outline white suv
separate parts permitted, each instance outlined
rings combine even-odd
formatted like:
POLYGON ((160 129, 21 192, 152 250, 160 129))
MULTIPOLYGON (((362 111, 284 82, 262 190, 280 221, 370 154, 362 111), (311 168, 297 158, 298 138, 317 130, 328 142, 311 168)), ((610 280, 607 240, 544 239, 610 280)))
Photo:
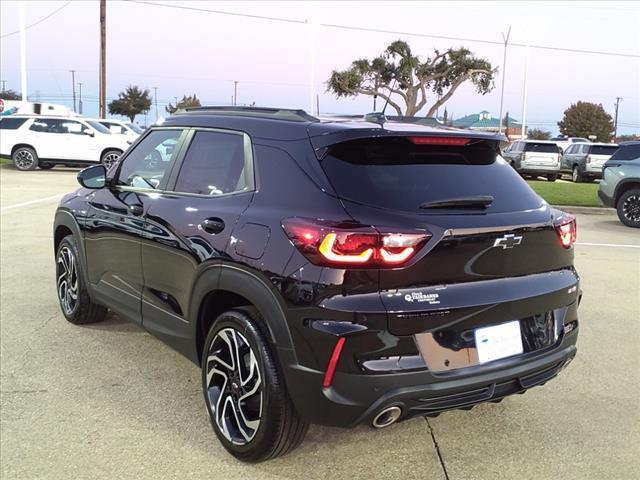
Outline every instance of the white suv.
POLYGON ((110 119, 98 119, 97 121, 109 130, 111 134, 124 135, 129 140, 133 142, 145 131, 138 126, 132 123, 118 120, 110 119))
POLYGON ((95 121, 74 117, 46 116, 24 116, 12 115, 0 118, 0 155, 11 157, 14 164, 19 170, 49 169, 58 164, 70 166, 81 166, 98 163, 102 163, 109 169, 130 145, 125 136, 113 135, 102 125, 95 121))

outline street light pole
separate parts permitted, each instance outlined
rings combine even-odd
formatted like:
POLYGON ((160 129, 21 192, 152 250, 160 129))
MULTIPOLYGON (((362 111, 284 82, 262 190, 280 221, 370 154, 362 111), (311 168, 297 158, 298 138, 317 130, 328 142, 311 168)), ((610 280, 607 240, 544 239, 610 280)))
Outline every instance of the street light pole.
POLYGON ((77 113, 76 106, 76 99, 75 80, 75 70, 70 70, 70 71, 72 78, 72 91, 73 105, 73 109, 74 113, 77 113))
POLYGON ((100 57, 99 80, 99 114, 100 118, 106 118, 106 0, 100 0, 100 11, 99 15, 100 23, 100 57))
POLYGON ((522 122, 521 139, 526 138, 526 122, 527 110, 528 88, 528 75, 529 53, 529 47, 528 44, 526 48, 525 59, 524 84, 523 91, 523 107, 522 122))
POLYGON ((234 81, 234 89, 233 102, 233 106, 236 106, 237 104, 237 86, 239 82, 238 81, 234 81))
POLYGON ((78 82, 79 88, 79 96, 78 109, 80 114, 82 115, 83 111, 82 92, 82 82, 78 82))
POLYGON ((25 1, 21 0, 19 4, 19 9, 20 53, 21 81, 21 91, 22 101, 27 102, 27 80, 26 57, 26 36, 25 13, 25 1))
POLYGON ((157 97, 157 93, 158 87, 153 87, 154 91, 154 95, 155 113, 155 117, 156 123, 158 120, 158 112, 157 97))
POLYGON ((507 58, 507 48, 511 30, 511 26, 510 25, 506 36, 502 31, 502 35, 504 43, 503 67, 502 74, 502 80, 500 101, 499 128, 499 133, 502 133, 503 129, 503 121, 502 117, 503 113, 504 88, 505 82, 506 64, 507 58))

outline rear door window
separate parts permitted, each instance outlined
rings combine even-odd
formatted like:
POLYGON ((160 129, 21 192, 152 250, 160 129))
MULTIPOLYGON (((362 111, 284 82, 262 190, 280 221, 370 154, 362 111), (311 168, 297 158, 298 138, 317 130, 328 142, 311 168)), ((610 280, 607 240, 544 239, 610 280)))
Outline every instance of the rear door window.
POLYGON ((524 151, 528 152, 551 153, 559 153, 559 148, 556 144, 546 143, 537 143, 529 142, 531 143, 526 143, 524 151))
POLYGON ((474 196, 489 195, 495 198, 488 211, 495 212, 515 211, 540 207, 541 200, 506 162, 497 159, 497 154, 486 141, 464 146, 415 145, 403 137, 389 137, 352 140, 332 146, 325 157, 321 161, 321 165, 337 193, 343 199, 382 208, 419 213, 429 213, 419 207, 422 203, 474 196))
POLYGON ((0 129, 5 130, 16 130, 26 122, 27 118, 2 118, 0 121, 0 129))
POLYGON ((640 143, 635 144, 627 145, 620 146, 617 151, 613 154, 610 160, 620 160, 624 161, 637 159, 640 158, 640 143))

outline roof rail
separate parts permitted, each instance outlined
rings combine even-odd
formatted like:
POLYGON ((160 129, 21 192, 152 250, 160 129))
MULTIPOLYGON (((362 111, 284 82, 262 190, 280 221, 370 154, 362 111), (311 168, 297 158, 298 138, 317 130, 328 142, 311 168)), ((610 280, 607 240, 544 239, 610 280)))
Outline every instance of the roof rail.
POLYGON ((200 107, 190 107, 176 112, 177 114, 210 113, 218 115, 227 115, 244 116, 282 120, 305 122, 317 122, 320 120, 301 109, 268 108, 263 107, 228 106, 204 106, 200 107))

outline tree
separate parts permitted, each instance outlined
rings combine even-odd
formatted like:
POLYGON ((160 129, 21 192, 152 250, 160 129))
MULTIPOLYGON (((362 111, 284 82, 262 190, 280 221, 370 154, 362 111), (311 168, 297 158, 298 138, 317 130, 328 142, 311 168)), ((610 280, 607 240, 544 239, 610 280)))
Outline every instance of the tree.
POLYGON ((364 59, 355 60, 348 69, 341 71, 333 70, 327 84, 327 91, 333 92, 337 97, 351 97, 361 94, 371 96, 376 95, 389 104, 399 115, 403 114, 400 104, 392 98, 399 99, 405 106, 405 115, 413 116, 427 104, 429 92, 433 92, 438 98, 429 108, 426 116, 431 117, 454 93, 465 81, 470 81, 475 85, 477 92, 484 95, 493 89, 493 77, 496 71, 488 60, 479 58, 466 48, 450 49, 443 52, 434 49, 434 55, 422 61, 412 53, 410 46, 405 41, 397 40, 390 44, 382 54, 372 60, 364 59))
POLYGON ((614 131, 614 127, 612 118, 604 109, 601 104, 597 104, 581 101, 571 105, 564 113, 564 117, 558 124, 561 133, 567 136, 583 137, 587 138, 591 135, 596 135, 596 141, 607 142, 611 140, 614 131))
POLYGON ((527 131, 527 138, 535 140, 549 140, 551 137, 551 132, 541 129, 534 128, 527 131))
POLYGON ((640 140, 640 134, 632 134, 628 135, 618 135, 614 140, 618 143, 626 141, 635 141, 640 140))
POLYGON ((120 115, 128 117, 133 124, 135 116, 141 113, 146 112, 151 108, 151 98, 148 89, 142 90, 137 86, 128 86, 124 92, 120 92, 117 99, 111 101, 108 105, 108 109, 110 114, 120 115))
POLYGON ((13 90, 9 89, 10 90, 4 90, 0 92, 0 99, 7 100, 21 100, 22 98, 21 94, 13 90))
POLYGON ((170 114, 174 113, 179 109, 183 109, 193 107, 200 107, 201 103, 194 93, 192 96, 183 95, 182 99, 177 102, 175 106, 170 103, 165 108, 166 112, 170 114))

